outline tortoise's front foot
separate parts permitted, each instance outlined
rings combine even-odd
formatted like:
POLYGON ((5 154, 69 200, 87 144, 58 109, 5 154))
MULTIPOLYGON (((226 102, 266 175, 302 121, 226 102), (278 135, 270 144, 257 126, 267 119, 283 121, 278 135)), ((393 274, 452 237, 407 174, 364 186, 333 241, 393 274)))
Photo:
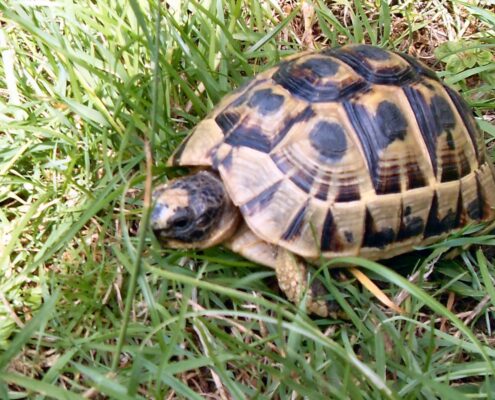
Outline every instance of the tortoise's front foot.
POLYGON ((307 269, 304 263, 299 260, 293 253, 279 247, 276 262, 276 274, 280 288, 285 293, 289 300, 297 304, 303 299, 305 292, 307 301, 306 308, 310 313, 316 314, 322 317, 334 317, 338 314, 336 305, 325 300, 323 297, 327 292, 320 281, 315 280, 309 289, 307 282, 307 269))

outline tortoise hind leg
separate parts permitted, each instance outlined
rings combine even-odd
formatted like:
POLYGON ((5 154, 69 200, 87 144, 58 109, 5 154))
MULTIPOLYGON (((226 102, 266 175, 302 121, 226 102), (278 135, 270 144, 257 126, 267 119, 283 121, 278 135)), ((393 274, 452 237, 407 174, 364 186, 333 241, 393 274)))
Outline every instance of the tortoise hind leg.
MULTIPOLYGON (((233 251, 252 261, 275 269, 278 282, 281 289, 286 295, 289 300, 297 304, 302 300, 307 290, 307 269, 305 264, 294 254, 280 247, 267 243, 253 233, 246 224, 242 225, 231 239, 224 243, 229 248, 233 251)), ((318 297, 327 293, 321 282, 315 280, 312 284, 306 296, 307 302, 306 307, 308 311, 323 317, 336 314, 330 304, 323 300, 317 300, 318 297)))

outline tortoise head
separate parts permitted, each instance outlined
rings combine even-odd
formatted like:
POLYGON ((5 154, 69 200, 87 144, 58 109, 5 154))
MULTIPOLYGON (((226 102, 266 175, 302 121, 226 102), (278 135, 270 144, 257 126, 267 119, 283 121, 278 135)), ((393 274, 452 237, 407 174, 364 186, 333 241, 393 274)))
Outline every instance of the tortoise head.
POLYGON ((239 211, 232 203, 221 180, 215 175, 208 171, 201 171, 197 173, 173 180, 156 188, 153 193, 154 206, 151 217, 151 226, 157 238, 167 247, 178 248, 204 248, 213 246, 221 242, 233 234, 238 224, 240 218, 239 211))

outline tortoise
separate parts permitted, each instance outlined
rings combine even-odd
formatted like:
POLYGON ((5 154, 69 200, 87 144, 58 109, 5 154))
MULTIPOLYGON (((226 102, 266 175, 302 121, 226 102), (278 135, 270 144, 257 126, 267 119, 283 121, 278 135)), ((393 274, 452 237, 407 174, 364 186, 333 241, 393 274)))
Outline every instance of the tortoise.
MULTIPOLYGON (((275 269, 279 286, 291 301, 300 302, 307 287, 307 263, 343 256, 359 256, 372 260, 389 258, 438 241, 470 224, 494 220, 495 190, 494 169, 487 156, 483 138, 470 109, 457 92, 440 81, 433 71, 411 56, 368 45, 355 44, 313 52, 300 53, 261 73, 223 99, 204 120, 197 125, 172 155, 167 165, 192 167, 191 175, 174 179, 154 190, 151 226, 158 239, 167 247, 200 249, 222 244, 250 260, 275 269)), ((332 308, 321 297, 321 287, 312 284, 305 297, 307 310, 322 316, 328 316, 332 308)))

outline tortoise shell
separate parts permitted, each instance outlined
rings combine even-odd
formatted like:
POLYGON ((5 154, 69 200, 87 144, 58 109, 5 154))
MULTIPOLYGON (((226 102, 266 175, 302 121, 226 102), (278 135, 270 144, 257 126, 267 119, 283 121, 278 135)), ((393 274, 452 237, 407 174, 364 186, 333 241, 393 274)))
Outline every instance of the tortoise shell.
POLYGON ((433 71, 409 56, 366 45, 349 45, 335 49, 297 55, 262 73, 222 100, 208 116, 190 134, 169 160, 169 165, 202 166, 218 171, 233 202, 240 210, 249 228, 264 241, 282 246, 306 258, 358 255, 373 259, 387 258, 436 241, 472 222, 493 220, 494 216, 495 194, 494 170, 486 156, 483 138, 469 109, 458 93, 438 80, 433 71))

